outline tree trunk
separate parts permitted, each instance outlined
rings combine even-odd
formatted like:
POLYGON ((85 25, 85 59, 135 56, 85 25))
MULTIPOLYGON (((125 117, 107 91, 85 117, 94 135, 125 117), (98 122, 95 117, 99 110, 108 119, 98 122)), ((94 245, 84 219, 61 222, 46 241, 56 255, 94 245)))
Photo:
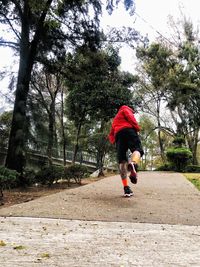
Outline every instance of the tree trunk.
POLYGON ((162 158, 163 163, 165 163, 165 159, 164 150, 163 143, 161 135, 161 132, 159 128, 158 133, 158 138, 160 150, 161 160, 162 158))
POLYGON ((7 168, 13 169, 17 171, 22 174, 25 163, 25 139, 26 117, 26 110, 27 98, 29 90, 29 86, 33 65, 37 52, 37 48, 40 38, 47 12, 53 0, 48 0, 42 13, 38 21, 38 25, 37 26, 34 37, 31 43, 29 41, 30 29, 29 25, 30 15, 30 9, 28 1, 24 1, 24 7, 20 15, 21 22, 22 26, 21 28, 20 51, 20 60, 19 64, 18 77, 16 89, 16 94, 14 106, 12 122, 10 134, 9 139, 8 150, 5 164, 7 168))
POLYGON ((197 129, 194 131, 192 136, 190 135, 191 136, 187 135, 186 137, 188 144, 189 148, 191 151, 193 156, 192 160, 192 164, 197 165, 198 165, 197 154, 198 138, 199 133, 199 129, 197 129))
POLYGON ((78 126, 76 138, 76 142, 75 143, 73 156, 72 160, 72 164, 75 164, 77 154, 79 146, 79 137, 81 130, 82 122, 80 122, 78 126))
POLYGON ((104 155, 101 153, 99 153, 98 160, 98 168, 99 170, 98 177, 103 176, 105 176, 103 170, 103 161, 104 155))
POLYGON ((158 140, 160 151, 161 158, 163 163, 165 163, 166 160, 165 159, 164 148, 162 139, 161 134, 161 129, 160 114, 161 99, 162 98, 158 97, 156 106, 156 110, 157 116, 156 114, 157 119, 158 131, 158 140))
POLYGON ((19 67, 17 84, 15 100, 11 128, 9 139, 8 150, 5 164, 7 168, 15 170, 22 174, 25 163, 25 136, 26 122, 27 124, 26 117, 26 110, 27 98, 29 90, 29 85, 31 74, 33 63, 33 61, 29 59, 27 44, 27 40, 21 45, 20 56, 20 60, 19 67))
POLYGON ((49 112, 49 124, 48 141, 47 153, 49 165, 50 167, 52 164, 52 154, 53 146, 54 134, 54 130, 55 114, 55 104, 54 100, 51 104, 49 112))
POLYGON ((63 148, 63 165, 66 166, 66 141, 64 127, 64 105, 63 92, 63 88, 61 91, 61 130, 62 134, 63 148))

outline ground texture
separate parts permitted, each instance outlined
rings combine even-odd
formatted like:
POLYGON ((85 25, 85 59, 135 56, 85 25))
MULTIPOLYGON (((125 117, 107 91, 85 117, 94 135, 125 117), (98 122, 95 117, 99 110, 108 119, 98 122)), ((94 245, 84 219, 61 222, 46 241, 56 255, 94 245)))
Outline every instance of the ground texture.
POLYGON ((0 265, 5 267, 18 266, 113 266, 186 266, 200 266, 200 256, 199 252, 200 242, 200 193, 185 177, 177 173, 153 172, 141 172, 138 184, 132 187, 135 197, 127 198, 122 197, 122 188, 119 176, 108 177, 94 183, 53 194, 24 203, 0 209, 0 265))

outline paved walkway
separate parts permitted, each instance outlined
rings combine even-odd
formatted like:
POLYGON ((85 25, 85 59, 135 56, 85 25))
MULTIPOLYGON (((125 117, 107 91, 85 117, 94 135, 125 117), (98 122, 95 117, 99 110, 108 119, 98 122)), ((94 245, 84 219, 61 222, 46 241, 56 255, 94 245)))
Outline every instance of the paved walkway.
POLYGON ((99 181, 79 188, 63 191, 59 193, 7 208, 0 209, 0 266, 7 267, 24 266, 100 266, 157 266, 195 266, 200 267, 200 192, 180 174, 176 173, 150 172, 141 172, 139 182, 134 188, 135 197, 129 198, 122 198, 121 184, 119 176, 108 177, 99 181))

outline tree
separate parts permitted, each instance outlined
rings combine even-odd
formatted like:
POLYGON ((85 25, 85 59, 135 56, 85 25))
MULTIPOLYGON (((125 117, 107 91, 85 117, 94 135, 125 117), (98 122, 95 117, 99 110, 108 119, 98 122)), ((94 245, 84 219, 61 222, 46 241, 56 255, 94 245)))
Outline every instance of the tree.
POLYGON ((93 128, 89 131, 91 132, 89 137, 87 139, 87 151, 90 153, 94 154, 94 155, 96 158, 96 163, 97 161, 96 167, 99 171, 98 176, 103 176, 104 174, 103 169, 105 161, 106 156, 108 153, 110 149, 111 145, 108 140, 108 138, 107 138, 110 126, 110 122, 105 122, 102 118, 102 120, 98 122, 94 121, 93 124, 93 128))
POLYGON ((152 120, 150 116, 143 114, 141 117, 140 115, 139 124, 141 127, 140 136, 144 152, 144 155, 142 159, 142 168, 145 169, 148 167, 152 169, 153 169, 154 162, 153 162, 155 157, 158 153, 157 148, 158 144, 158 140, 157 135, 155 130, 156 128, 154 121, 152 120))
POLYGON ((183 22, 184 35, 184 39, 179 45, 177 49, 177 55, 178 55, 176 64, 173 69, 170 73, 169 78, 168 92, 169 96, 169 101, 168 105, 172 112, 175 110, 178 117, 175 121, 177 126, 178 134, 184 135, 187 141, 189 147, 192 152, 193 156, 193 164, 197 164, 197 147, 199 139, 200 124, 199 120, 200 112, 200 84, 199 80, 200 76, 199 73, 200 69, 199 67, 200 63, 199 48, 198 40, 193 30, 192 24, 187 21, 183 22))
POLYGON ((0 45, 8 45, 16 49, 19 53, 19 66, 12 122, 10 134, 6 164, 7 168, 15 169, 22 174, 25 163, 25 141, 24 130, 26 127, 26 118, 27 99, 33 66, 40 57, 43 51, 48 55, 50 51, 54 54, 54 48, 59 47, 60 53, 55 57, 62 57, 65 52, 65 41, 69 41, 74 45, 84 39, 93 47, 96 41, 95 34, 99 24, 98 17, 101 12, 101 7, 100 2, 96 1, 87 2, 75 1, 70 2, 66 1, 58 1, 48 0, 40 2, 36 1, 32 1, 2 0, 0 4, 0 13, 1 23, 8 25, 15 37, 16 42, 0 39, 0 45), (93 7, 94 13, 94 18, 87 16, 90 8, 88 7, 93 7))
POLYGON ((14 108, 8 148, 8 152, 6 160, 6 166, 9 168, 14 169, 21 173, 22 173, 25 161, 24 148, 24 129, 26 126, 26 105, 29 88, 29 84, 31 77, 31 72, 36 56, 38 44, 41 39, 42 32, 44 29, 44 22, 53 0, 49 0, 44 3, 37 6, 35 2, 23 1, 25 2, 11 1, 2 1, 0 13, 4 20, 4 22, 8 21, 17 39, 17 43, 12 43, 18 50, 19 48, 20 58, 18 76, 14 108), (12 13, 13 11, 15 15, 13 18, 12 13), (15 23, 12 22, 12 16, 15 23))
MULTIPOLYGON (((26 127, 26 118, 27 99, 32 69, 34 64, 44 52, 48 55, 48 51, 55 52, 54 47, 59 47, 60 52, 55 56, 62 57, 65 52, 65 40, 69 41, 73 45, 81 44, 83 39, 93 50, 100 39, 98 37, 99 15, 101 12, 101 1, 92 1, 84 2, 76 0, 70 2, 65 0, 61 1, 46 0, 41 2, 35 1, 1 0, 0 13, 1 23, 7 24, 16 38, 16 42, 7 41, 2 38, 0 40, 1 45, 10 46, 19 51, 19 67, 15 97, 14 109, 9 141, 8 152, 6 160, 6 166, 19 172, 22 173, 25 163, 25 143, 24 130, 26 127), (93 8, 94 17, 91 17, 92 12, 90 12, 90 18, 87 14, 93 8)), ((130 9, 134 10, 134 2, 129 0, 125 0, 124 3, 127 10, 130 9)), ((107 3, 107 8, 111 13, 115 4, 117 5, 119 1, 114 2, 109 0, 107 3)))
POLYGON ((0 116, 0 137, 1 135, 0 143, 0 147, 7 148, 8 144, 10 128, 11 128, 12 114, 12 112, 10 111, 4 111, 0 116))
POLYGON ((137 85, 137 98, 140 99, 142 110, 155 118, 157 123, 156 128, 158 132, 158 139, 161 157, 163 162, 165 162, 165 158, 164 145, 162 138, 162 134, 163 130, 173 133, 173 130, 166 127, 165 122, 165 117, 163 118, 162 110, 167 100, 166 90, 168 83, 168 74, 173 66, 174 65, 173 52, 165 46, 161 44, 157 43, 152 43, 149 47, 137 49, 137 58, 141 61, 141 66, 142 67, 138 68, 139 74, 139 81, 137 85))
POLYGON ((61 77, 59 73, 51 74, 46 68, 38 73, 34 73, 34 79, 32 79, 32 85, 39 95, 40 99, 40 101, 39 101, 48 114, 48 138, 47 153, 49 164, 50 165, 52 165, 53 146, 57 140, 56 135, 55 123, 56 111, 56 99, 58 94, 61 89, 61 77))
POLYGON ((169 148, 167 151, 167 157, 173 168, 177 171, 184 171, 185 167, 186 168, 189 161, 192 157, 192 152, 187 148, 184 146, 185 141, 184 137, 178 136, 174 139, 173 143, 173 147, 169 148))
POLYGON ((181 135, 185 136, 188 145, 193 154, 193 164, 197 164, 197 146, 199 139, 199 133, 200 127, 199 123, 200 105, 199 63, 200 63, 198 38, 193 30, 192 24, 186 20, 184 20, 181 25, 183 29, 183 35, 178 34, 177 38, 178 42, 170 46, 162 41, 156 44, 152 44, 146 48, 139 49, 137 53, 138 58, 142 61, 142 70, 146 75, 142 78, 140 77, 140 88, 138 91, 142 101, 143 107, 145 107, 145 111, 157 117, 158 127, 161 131, 159 135, 160 145, 162 158, 164 158, 164 149, 162 139, 162 133, 163 129, 169 131, 173 135, 181 135), (161 116, 161 110, 165 105, 165 115, 168 109, 175 127, 171 128, 164 127, 163 120, 161 116), (156 111, 152 109, 152 102, 154 107, 156 107, 156 111))
POLYGON ((128 73, 121 72, 117 69, 120 63, 120 59, 117 51, 110 47, 106 50, 100 50, 97 52, 93 52, 84 48, 84 50, 78 50, 76 54, 70 55, 71 59, 69 61, 69 70, 67 84, 68 84, 69 92, 66 103, 69 118, 74 122, 77 129, 76 140, 74 151, 74 157, 73 162, 75 162, 76 154, 78 150, 78 144, 79 136, 81 132, 81 128, 84 123, 94 120, 96 121, 100 120, 102 123, 107 121, 114 116, 117 106, 121 103, 128 103, 132 101, 132 94, 129 89, 135 81, 135 77, 128 73))

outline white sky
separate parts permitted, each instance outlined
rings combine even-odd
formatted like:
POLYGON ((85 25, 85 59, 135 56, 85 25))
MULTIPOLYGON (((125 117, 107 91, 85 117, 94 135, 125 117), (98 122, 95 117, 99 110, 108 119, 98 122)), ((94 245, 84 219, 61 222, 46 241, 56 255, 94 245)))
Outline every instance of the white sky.
MULTIPOLYGON (((152 41, 159 35, 156 31, 160 32, 163 36, 168 37, 170 34, 170 30, 168 26, 168 15, 172 15, 176 21, 180 16, 180 7, 182 12, 182 13, 192 20, 195 28, 200 24, 200 17, 199 13, 200 7, 200 0, 135 0, 136 8, 136 15, 131 16, 120 7, 113 12, 112 16, 104 15, 103 22, 104 20, 104 26, 108 25, 115 26, 128 26, 133 27, 144 35, 148 34, 149 39, 152 41)), ((122 69, 128 71, 134 71, 134 52, 126 47, 121 50, 120 54, 122 58, 122 69)), ((13 54, 7 49, 0 47, 0 72, 5 65, 12 67, 12 60, 13 54)), ((6 83, 0 82, 0 88, 1 92, 6 89, 6 83)), ((5 103, 1 101, 1 95, 0 98, 0 108, 5 103)))

